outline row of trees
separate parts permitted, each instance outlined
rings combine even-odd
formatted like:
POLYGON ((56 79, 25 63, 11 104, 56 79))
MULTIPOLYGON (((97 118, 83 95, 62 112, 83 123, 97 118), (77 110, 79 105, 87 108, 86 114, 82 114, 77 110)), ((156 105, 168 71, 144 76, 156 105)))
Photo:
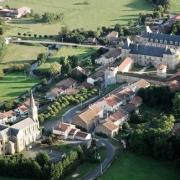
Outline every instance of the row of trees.
POLYGON ((96 94, 97 94, 97 89, 93 88, 82 88, 79 92, 74 95, 63 95, 61 96, 49 106, 48 105, 47 109, 43 111, 45 112, 39 114, 39 120, 42 124, 45 120, 47 120, 55 116, 65 108, 66 108, 71 105, 79 104, 88 99, 96 94))
POLYGON ((133 32, 132 29, 127 27, 123 27, 119 24, 117 24, 113 27, 106 27, 104 26, 100 28, 96 28, 98 29, 95 31, 91 30, 87 31, 86 32, 83 28, 79 29, 70 30, 66 27, 62 27, 58 35, 57 39, 61 41, 77 43, 81 43, 85 42, 88 38, 96 38, 99 43, 102 44, 107 44, 108 42, 107 38, 106 37, 107 34, 112 31, 116 31, 120 34, 118 35, 124 35, 124 36, 133 34, 134 30, 133 32))

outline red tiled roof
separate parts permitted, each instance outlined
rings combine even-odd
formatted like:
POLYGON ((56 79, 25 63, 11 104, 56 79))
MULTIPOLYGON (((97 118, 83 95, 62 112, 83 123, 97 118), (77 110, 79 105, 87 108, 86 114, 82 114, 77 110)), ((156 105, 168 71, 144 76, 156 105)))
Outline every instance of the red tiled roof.
POLYGON ((134 62, 133 59, 132 59, 129 57, 127 57, 119 66, 118 68, 120 72, 121 72, 128 66, 134 62))

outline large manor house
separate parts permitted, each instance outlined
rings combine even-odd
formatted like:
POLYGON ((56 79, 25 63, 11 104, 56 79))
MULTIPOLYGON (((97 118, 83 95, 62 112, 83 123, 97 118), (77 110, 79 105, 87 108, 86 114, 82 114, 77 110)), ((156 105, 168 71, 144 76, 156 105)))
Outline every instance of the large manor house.
POLYGON ((180 62, 180 52, 179 48, 180 44, 180 36, 174 35, 170 35, 158 33, 151 32, 150 28, 147 27, 146 32, 144 32, 141 36, 137 36, 134 42, 129 39, 127 39, 122 50, 122 57, 130 57, 134 60, 136 64, 143 66, 147 66, 152 65, 156 67, 160 64, 162 64, 167 65, 168 69, 174 70, 176 67, 180 62))
POLYGON ((36 141, 40 136, 41 135, 39 127, 38 114, 38 110, 35 104, 35 102, 31 91, 30 96, 30 104, 28 113, 28 117, 25 119, 16 123, 15 125, 9 126, 5 124, 0 124, 0 154, 12 154, 20 152, 30 145, 32 143, 36 141))

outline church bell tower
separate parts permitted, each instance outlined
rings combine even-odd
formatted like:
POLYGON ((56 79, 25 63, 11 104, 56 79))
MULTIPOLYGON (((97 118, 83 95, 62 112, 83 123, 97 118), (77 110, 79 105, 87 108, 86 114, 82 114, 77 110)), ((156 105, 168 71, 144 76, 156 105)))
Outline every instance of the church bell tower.
POLYGON ((32 91, 31 89, 30 94, 30 101, 29 112, 28 116, 34 120, 36 122, 38 122, 38 110, 36 105, 35 102, 32 91))

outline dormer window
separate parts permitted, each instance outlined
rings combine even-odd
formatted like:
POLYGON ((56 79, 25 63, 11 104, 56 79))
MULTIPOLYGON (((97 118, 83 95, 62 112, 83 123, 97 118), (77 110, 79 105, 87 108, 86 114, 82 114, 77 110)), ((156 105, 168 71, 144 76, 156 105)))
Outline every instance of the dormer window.
POLYGON ((167 40, 165 40, 164 43, 167 44, 167 40))
POLYGON ((173 41, 170 41, 171 46, 173 43, 173 41))
POLYGON ((156 39, 155 42, 158 43, 158 39, 156 39))
POLYGON ((163 40, 160 40, 160 43, 163 43, 163 40))

